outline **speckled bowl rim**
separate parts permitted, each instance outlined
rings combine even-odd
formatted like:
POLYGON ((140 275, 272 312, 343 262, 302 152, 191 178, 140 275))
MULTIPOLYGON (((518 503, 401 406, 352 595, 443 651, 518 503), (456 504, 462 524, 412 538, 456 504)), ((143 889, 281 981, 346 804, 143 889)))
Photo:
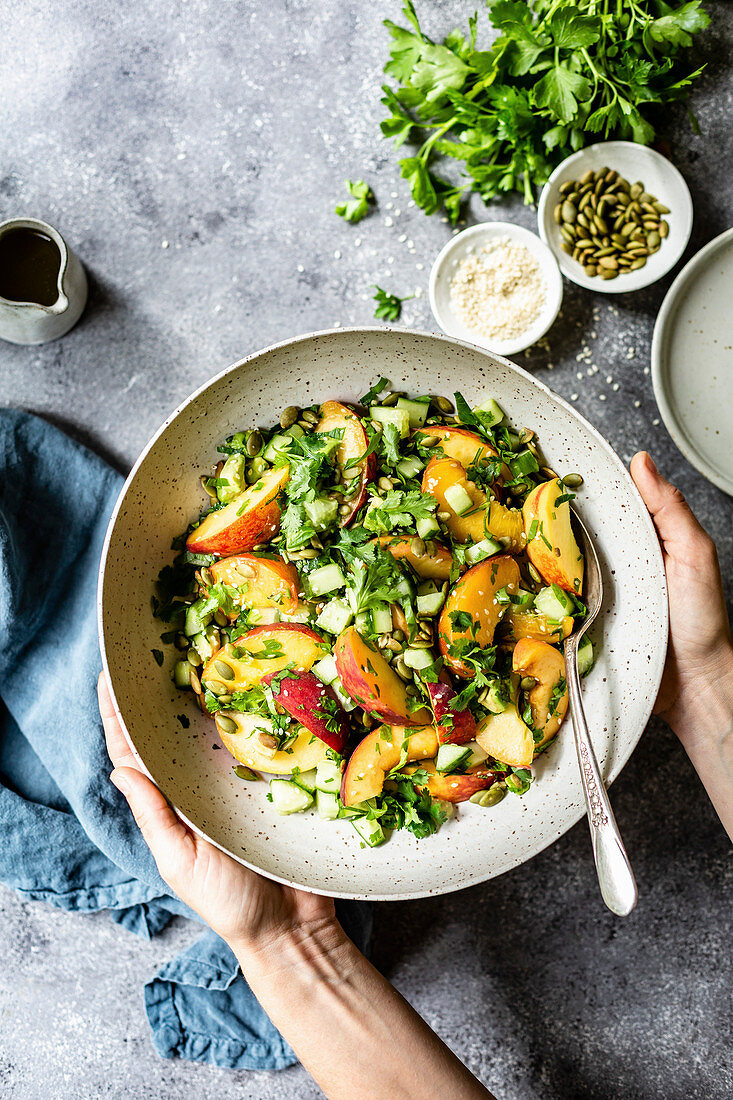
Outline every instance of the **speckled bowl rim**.
POLYGON ((675 278, 664 298, 654 325, 651 348, 651 360, 652 380, 656 401, 666 428, 679 450, 691 464, 711 482, 727 494, 733 497, 733 477, 721 473, 707 461, 686 426, 684 415, 678 410, 672 397, 668 383, 669 362, 668 343, 668 330, 675 324, 677 312, 686 293, 697 278, 705 275, 706 270, 719 251, 729 246, 733 239, 733 228, 729 228, 718 235, 699 250, 687 263, 675 278))
MULTIPOLYGON (((662 555, 655 528, 639 492, 623 462, 599 431, 567 402, 534 376, 506 358, 458 338, 424 330, 387 326, 353 326, 335 329, 318 330, 277 342, 254 352, 227 367, 206 381, 179 404, 150 439, 133 466, 123 486, 110 518, 102 550, 98 578, 97 605, 98 631, 103 671, 108 683, 114 711, 129 747, 142 772, 155 782, 136 747, 123 719, 110 674, 104 635, 104 611, 102 599, 107 558, 114 527, 125 498, 139 470, 153 446, 179 414, 211 387, 229 374, 244 368, 257 358, 282 348, 338 334, 368 335, 374 333, 394 332, 406 336, 424 338, 462 347, 500 361, 502 365, 519 374, 581 422, 621 472, 632 494, 640 504, 641 520, 650 536, 649 545, 657 559, 658 572, 664 588, 664 648, 660 645, 655 652, 652 678, 658 688, 663 674, 669 631, 666 582, 662 555)), ((473 875, 459 886, 449 884, 428 890, 414 890, 401 893, 381 894, 374 892, 360 893, 314 888, 260 868, 216 841, 171 803, 182 821, 197 835, 252 871, 280 884, 320 895, 349 900, 390 901, 408 901, 451 893, 477 885, 499 876, 491 873, 473 875)), ((519 857, 503 869, 501 875, 515 869, 557 841, 586 815, 581 807, 553 835, 542 841, 528 854, 519 857)), ((606 779, 607 788, 613 783, 623 769, 642 736, 653 710, 655 691, 648 704, 637 737, 619 754, 606 779)))

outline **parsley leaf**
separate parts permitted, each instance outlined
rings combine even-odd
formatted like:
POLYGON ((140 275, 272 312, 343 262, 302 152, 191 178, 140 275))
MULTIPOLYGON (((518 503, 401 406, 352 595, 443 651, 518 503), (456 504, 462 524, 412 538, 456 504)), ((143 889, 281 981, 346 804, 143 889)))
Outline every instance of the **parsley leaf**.
POLYGON ((335 213, 350 222, 357 223, 363 219, 368 212, 370 203, 375 203, 374 195, 370 187, 363 180, 351 181, 346 179, 346 185, 352 198, 336 205, 335 213))
POLYGON ((376 293, 373 297, 377 304, 374 314, 375 318, 391 321, 397 321, 401 315, 402 303, 414 297, 414 295, 403 297, 388 293, 375 284, 371 285, 376 289, 376 293))

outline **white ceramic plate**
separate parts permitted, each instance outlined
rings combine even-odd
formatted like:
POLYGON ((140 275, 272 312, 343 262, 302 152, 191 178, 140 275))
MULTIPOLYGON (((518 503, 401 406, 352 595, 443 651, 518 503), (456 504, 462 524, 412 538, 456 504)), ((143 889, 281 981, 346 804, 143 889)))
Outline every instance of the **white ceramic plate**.
POLYGON ((197 476, 217 458, 216 445, 234 430, 275 421, 284 406, 334 399, 355 400, 382 374, 408 392, 463 393, 471 403, 495 395, 515 424, 536 429, 550 465, 564 472, 581 471, 587 482, 576 504, 598 545, 608 595, 594 636, 600 643, 599 664, 585 683, 588 719, 606 778, 616 778, 645 728, 661 678, 667 639, 667 602, 661 555, 650 519, 621 461, 592 426, 542 384, 506 360, 448 338, 418 332, 375 328, 326 332, 294 339, 257 353, 228 368, 186 400, 162 425, 135 465, 123 489, 110 524, 99 574, 100 634, 104 666, 110 675, 116 709, 139 761, 190 824, 236 858, 276 880, 335 896, 401 900, 448 892, 486 880, 522 863, 558 838, 585 813, 570 723, 536 769, 538 779, 525 798, 508 797, 491 812, 469 804, 435 836, 422 841, 400 832, 381 848, 365 850, 349 821, 323 822, 312 814, 278 817, 265 798, 266 784, 247 784, 233 776, 233 758, 218 746, 212 722, 197 711, 192 698, 175 690, 170 680, 171 652, 161 670, 151 656, 165 626, 151 616, 150 600, 159 566, 172 560, 171 539, 197 515, 203 500, 197 476), (181 713, 191 721, 187 730, 177 721, 181 713))
POLYGON ((472 226, 450 239, 438 255, 431 270, 429 285, 430 304, 437 323, 446 334, 468 341, 501 355, 512 355, 532 345, 546 333, 556 318, 561 307, 563 294, 562 278, 556 261, 551 251, 535 234, 524 228, 507 222, 487 222, 472 226), (519 338, 505 341, 492 340, 465 327, 452 310, 450 298, 450 284, 456 270, 463 259, 479 250, 491 239, 509 237, 526 247, 538 263, 546 284, 546 296, 541 310, 533 323, 519 338))
POLYGON ((690 192, 681 174, 671 162, 651 148, 631 142, 613 141, 588 146, 567 158, 555 169, 541 193, 538 211, 538 228, 543 241, 552 249, 563 274, 580 286, 603 293, 614 294, 632 292, 654 283, 674 267, 684 252, 692 229, 693 210, 690 192), (554 219, 553 211, 560 198, 559 187, 568 179, 578 179, 589 169, 597 170, 604 166, 614 169, 630 182, 641 181, 649 192, 670 209, 671 213, 664 216, 669 225, 669 234, 658 251, 649 257, 644 267, 610 281, 587 276, 580 264, 562 250, 560 229, 554 219))
POLYGON ((733 496, 733 315, 731 311, 731 287, 733 283, 733 229, 729 229, 709 243, 691 259, 676 278, 664 300, 655 324, 651 354, 654 391, 665 425, 680 450, 693 465, 718 487, 733 496))

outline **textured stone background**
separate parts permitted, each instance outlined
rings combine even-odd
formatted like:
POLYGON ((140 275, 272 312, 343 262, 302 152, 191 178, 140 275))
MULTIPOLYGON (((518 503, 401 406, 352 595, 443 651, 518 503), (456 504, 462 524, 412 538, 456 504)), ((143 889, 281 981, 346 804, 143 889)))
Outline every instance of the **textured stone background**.
MULTIPOLYGON (((78 250, 91 276, 92 294, 84 321, 63 341, 38 349, 0 345, 0 401, 38 410, 126 468, 167 413, 193 388, 242 354, 307 330, 371 322, 370 284, 377 282, 402 294, 426 290, 429 265, 451 228, 411 208, 389 147, 379 139, 379 83, 386 42, 381 18, 397 15, 397 3, 360 4, 357 0, 262 0, 116 5, 107 0, 0 0, 2 116, 0 131, 0 218, 30 213, 55 223, 78 250), (332 210, 346 176, 371 180, 380 201, 377 212, 355 229, 338 220, 332 210)), ((595 883, 584 823, 520 870, 451 897, 378 908, 376 961, 441 1035, 502 1100, 720 1100, 732 1096, 730 1014, 730 846, 682 752, 668 731, 654 722, 612 792, 640 886, 639 909, 623 923, 604 912, 595 883)), ((141 997, 142 981, 195 934, 181 921, 152 944, 140 943, 106 919, 68 916, 0 892, 0 1094, 19 1100, 92 1097, 305 1099, 321 1095, 302 1070, 250 1075, 158 1060, 149 1044, 141 997)), ((659 423, 648 372, 650 331, 669 280, 641 294, 605 299, 567 285, 564 312, 544 348, 521 360, 596 423, 626 460, 643 445, 677 481, 718 540, 725 576, 732 577, 731 501, 689 467, 659 423)), ((692 100, 703 133, 692 135, 682 111, 670 118, 671 153, 691 186, 696 208, 691 252, 733 223, 730 173, 733 13, 723 0, 706 0, 715 20, 703 43, 709 69, 692 100)), ((439 36, 473 10, 473 4, 419 0, 428 30, 439 36)), ((535 212, 511 201, 487 211, 475 203, 470 218, 507 217, 533 227, 535 212)), ((404 324, 433 328, 425 294, 405 305, 404 324)))

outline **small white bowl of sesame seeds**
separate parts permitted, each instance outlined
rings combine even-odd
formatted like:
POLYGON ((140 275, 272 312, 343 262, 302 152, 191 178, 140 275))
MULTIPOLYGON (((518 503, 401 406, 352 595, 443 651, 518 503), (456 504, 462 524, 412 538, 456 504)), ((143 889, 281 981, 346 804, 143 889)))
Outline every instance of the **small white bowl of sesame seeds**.
POLYGON ((511 356, 531 346, 546 333, 559 313, 563 293, 562 276, 552 251, 536 234, 520 226, 506 222, 487 222, 472 226, 453 237, 440 252, 432 267, 429 285, 430 304, 437 323, 446 334, 466 340, 496 353, 511 356))

